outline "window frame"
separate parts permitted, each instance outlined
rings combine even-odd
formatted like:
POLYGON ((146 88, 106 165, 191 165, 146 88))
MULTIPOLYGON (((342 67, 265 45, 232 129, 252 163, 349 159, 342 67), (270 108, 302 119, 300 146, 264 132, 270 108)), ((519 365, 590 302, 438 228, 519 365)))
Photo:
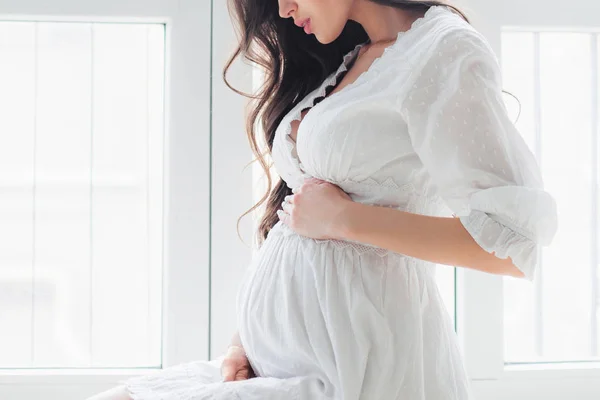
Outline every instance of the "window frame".
MULTIPOLYGON (((160 23, 165 25, 165 114, 164 137, 163 255, 161 358, 161 368, 196 359, 207 359, 209 355, 210 277, 210 199, 209 195, 210 173, 210 149, 211 71, 210 57, 211 45, 211 2, 155 0, 107 0, 95 2, 75 2, 68 0, 54 0, 50 2, 37 0, 0 0, 0 19, 10 21, 66 21, 142 23, 160 23)), ((0 398, 35 399, 46 396, 68 398, 83 398, 116 385, 119 380, 150 371, 157 368, 115 369, 50 369, 26 368, 22 369, 0 369, 0 398)))
MULTIPOLYGON (((2 19, 17 20, 158 22, 166 25, 165 142, 165 210, 163 308, 163 367, 191 360, 214 358, 223 351, 235 329, 235 295, 251 256, 252 233, 255 226, 249 216, 242 220, 239 230, 247 244, 240 242, 235 229, 237 217, 253 204, 251 168, 245 168, 252 159, 245 134, 243 108, 246 101, 223 84, 221 72, 225 60, 235 48, 237 38, 231 28, 226 2, 205 2, 171 2, 167 0, 109 0, 87 3, 58 0, 47 2, 36 0, 2 0, 2 19)), ((457 272, 457 329, 475 393, 485 399, 528 398, 527 392, 550 399, 577 393, 579 399, 589 399, 600 390, 600 367, 596 363, 570 364, 518 367, 504 367, 503 355, 503 278, 461 268, 457 272)), ((570 26, 575 28, 598 29, 600 5, 592 0, 573 0, 567 4, 557 0, 477 0, 459 2, 471 18, 474 26, 484 34, 500 58, 501 27, 551 28, 570 26)), ((52 387, 53 392, 82 397, 111 386, 124 377, 140 374, 140 370, 103 370, 99 369, 57 370, 28 369, 24 370, 2 370, 0 374, 0 393, 9 398, 37 398, 52 387)), ((234 65, 228 76, 235 87, 250 92, 252 71, 251 65, 234 65)))
MULTIPOLYGON (((504 302, 503 277, 486 274, 460 268, 458 272, 457 295, 458 332, 465 358, 465 364, 473 385, 475 398, 496 399, 512 398, 516 400, 536 398, 554 399, 575 398, 583 400, 595 398, 600 391, 600 363, 596 362, 508 365, 504 361, 504 327, 503 306, 504 302)), ((463 3, 463 9, 468 15, 474 27, 485 35, 501 62, 501 35, 504 30, 563 30, 567 28, 584 31, 600 31, 600 4, 593 0, 573 0, 567 3, 556 0, 529 0, 525 2, 518 0, 469 0, 463 3)), ((596 135, 600 133, 596 122, 596 135)))
MULTIPOLYGON (((246 270, 252 258, 256 225, 252 215, 248 215, 240 220, 238 237, 237 226, 237 219, 255 204, 256 180, 255 173, 258 163, 252 163, 253 155, 250 149, 246 130, 245 109, 248 104, 248 99, 234 92, 224 84, 222 73, 225 64, 236 48, 240 39, 234 31, 226 1, 213 1, 213 11, 212 88, 211 163, 211 246, 210 265, 211 287, 210 358, 216 358, 224 352, 237 328, 235 299, 246 270)), ((239 55, 227 73, 227 79, 234 88, 248 94, 253 93, 254 67, 239 55)))

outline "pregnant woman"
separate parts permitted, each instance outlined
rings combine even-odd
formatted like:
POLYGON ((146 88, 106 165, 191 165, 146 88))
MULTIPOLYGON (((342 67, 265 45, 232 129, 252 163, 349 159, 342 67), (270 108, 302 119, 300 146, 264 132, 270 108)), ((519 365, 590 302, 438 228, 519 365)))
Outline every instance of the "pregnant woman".
POLYGON ((258 233, 262 243, 248 270, 237 297, 239 331, 225 356, 216 360, 190 362, 124 381, 122 385, 93 399, 176 400, 226 399, 249 400, 292 399, 370 400, 470 400, 470 390, 453 325, 436 285, 434 264, 439 263, 533 280, 540 246, 550 245, 558 226, 554 198, 544 190, 537 162, 508 116, 502 98, 501 77, 498 62, 488 43, 456 8, 434 1, 364 0, 231 0, 231 9, 239 21, 242 37, 238 53, 264 67, 266 79, 248 123, 251 146, 264 167, 269 167, 258 144, 256 125, 261 126, 279 180, 266 198, 267 206, 258 233))

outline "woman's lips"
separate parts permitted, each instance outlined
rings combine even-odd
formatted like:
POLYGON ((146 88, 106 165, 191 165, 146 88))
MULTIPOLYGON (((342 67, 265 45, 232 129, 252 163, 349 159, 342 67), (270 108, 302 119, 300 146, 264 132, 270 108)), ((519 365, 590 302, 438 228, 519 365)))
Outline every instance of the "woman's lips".
POLYGON ((305 24, 304 26, 304 30, 306 34, 310 34, 312 33, 311 26, 311 22, 310 17, 305 24))

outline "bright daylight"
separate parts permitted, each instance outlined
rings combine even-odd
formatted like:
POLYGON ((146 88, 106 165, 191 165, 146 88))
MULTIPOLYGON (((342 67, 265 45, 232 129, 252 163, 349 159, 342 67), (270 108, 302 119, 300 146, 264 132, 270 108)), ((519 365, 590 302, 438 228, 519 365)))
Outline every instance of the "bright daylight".
POLYGON ((596 0, 195 0, 87 0, 0 0, 0 400, 600 400, 600 3, 596 0))

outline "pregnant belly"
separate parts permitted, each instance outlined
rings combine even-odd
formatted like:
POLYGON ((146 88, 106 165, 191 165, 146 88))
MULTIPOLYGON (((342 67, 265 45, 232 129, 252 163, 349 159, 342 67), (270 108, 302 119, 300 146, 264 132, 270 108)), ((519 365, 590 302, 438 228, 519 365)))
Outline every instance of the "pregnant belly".
POLYGON ((335 386, 341 381, 363 380, 368 358, 380 362, 392 357, 395 341, 402 333, 397 327, 406 313, 413 314, 415 304, 410 299, 408 293, 400 294, 397 289, 418 283, 423 277, 405 257, 396 253, 379 251, 375 248, 361 249, 349 244, 332 241, 317 241, 295 234, 285 226, 277 225, 271 232, 253 261, 237 297, 239 335, 258 375, 284 378, 295 376, 322 374, 323 381, 335 386), (354 365, 354 372, 340 376, 340 365, 354 365))

